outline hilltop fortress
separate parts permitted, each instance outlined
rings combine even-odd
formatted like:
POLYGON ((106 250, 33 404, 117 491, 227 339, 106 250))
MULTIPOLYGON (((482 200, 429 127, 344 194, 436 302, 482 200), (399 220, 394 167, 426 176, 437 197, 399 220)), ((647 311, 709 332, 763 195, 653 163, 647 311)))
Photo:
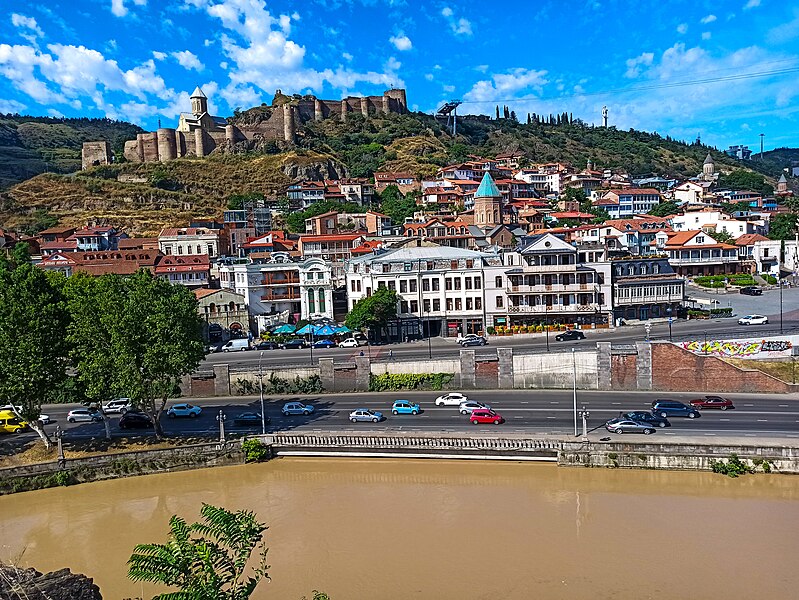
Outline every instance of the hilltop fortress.
MULTIPOLYGON (((251 121, 240 118, 227 119, 209 114, 207 97, 198 86, 191 95, 191 112, 180 114, 178 128, 160 128, 156 131, 138 134, 136 139, 125 142, 124 155, 129 162, 156 162, 191 156, 203 157, 218 149, 231 148, 241 141, 266 140, 279 140, 289 143, 294 143, 298 128, 307 122, 335 118, 345 122, 349 113, 356 113, 367 117, 371 114, 382 113, 403 113, 408 112, 405 89, 391 89, 384 92, 382 96, 348 97, 339 101, 318 99, 314 96, 286 95, 277 89, 271 106, 258 109, 258 118, 251 121)), ((82 161, 83 168, 112 162, 112 154, 109 142, 85 142, 83 146, 82 161)))

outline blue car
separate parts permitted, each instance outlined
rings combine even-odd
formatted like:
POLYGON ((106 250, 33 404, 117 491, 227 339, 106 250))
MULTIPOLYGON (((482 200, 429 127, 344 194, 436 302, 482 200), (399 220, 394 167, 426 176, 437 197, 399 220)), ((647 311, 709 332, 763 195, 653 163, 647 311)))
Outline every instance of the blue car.
POLYGON ((336 347, 336 345, 333 341, 325 339, 326 340, 321 340, 317 341, 313 344, 313 348, 331 348, 336 347))
POLYGON ((420 405, 411 402, 407 400, 398 400, 393 403, 392 410, 392 414, 396 415, 401 414, 409 414, 416 415, 421 412, 420 405))

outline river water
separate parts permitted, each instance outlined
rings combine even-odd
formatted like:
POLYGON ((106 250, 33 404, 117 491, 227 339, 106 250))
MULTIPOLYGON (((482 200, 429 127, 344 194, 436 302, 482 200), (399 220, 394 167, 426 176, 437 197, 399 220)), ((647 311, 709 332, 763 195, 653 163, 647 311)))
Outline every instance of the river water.
POLYGON ((297 600, 319 588, 336 600, 401 599, 639 600, 643 599, 786 600, 799 598, 799 477, 760 474, 734 479, 707 473, 560 468, 547 464, 464 461, 413 461, 370 459, 279 459, 268 463, 147 476, 0 497, 0 558, 45 571, 67 567, 95 578, 107 600, 151 595, 164 590, 128 582, 125 563, 136 543, 163 542, 173 513, 195 521, 202 502, 253 511, 270 526, 267 535, 271 581, 261 583, 253 598, 297 600))

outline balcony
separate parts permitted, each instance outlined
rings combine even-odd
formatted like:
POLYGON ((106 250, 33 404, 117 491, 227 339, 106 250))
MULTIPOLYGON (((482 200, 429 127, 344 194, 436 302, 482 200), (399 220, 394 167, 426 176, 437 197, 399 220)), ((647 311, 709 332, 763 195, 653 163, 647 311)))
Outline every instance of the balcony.
POLYGON ((556 304, 550 305, 541 304, 537 305, 508 305, 507 312, 512 314, 516 313, 531 314, 546 316, 547 314, 578 313, 591 313, 599 309, 599 305, 593 304, 576 304, 564 305, 556 304))
POLYGON ((295 300, 298 301, 301 299, 301 295, 298 290, 278 291, 267 290, 265 294, 261 296, 261 301, 284 301, 288 300, 291 301, 295 300))
POLYGON ((671 257, 668 259, 670 264, 674 266, 680 266, 696 264, 719 264, 734 263, 739 261, 737 254, 724 256, 718 255, 712 256, 706 250, 701 253, 691 251, 690 255, 686 252, 681 253, 680 257, 671 257))
POLYGON ((259 285, 282 285, 297 284, 300 282, 298 273, 294 272, 289 274, 265 274, 259 285))
POLYGON ((569 284, 554 284, 548 285, 544 284, 534 285, 509 285, 505 287, 508 294, 519 293, 553 293, 562 292, 566 293, 593 292, 595 288, 595 284, 581 283, 573 283, 569 284))

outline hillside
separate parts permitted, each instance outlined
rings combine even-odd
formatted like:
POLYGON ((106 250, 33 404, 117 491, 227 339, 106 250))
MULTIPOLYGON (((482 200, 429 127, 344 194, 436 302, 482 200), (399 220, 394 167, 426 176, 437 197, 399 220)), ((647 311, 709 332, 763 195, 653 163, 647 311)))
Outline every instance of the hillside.
MULTIPOLYGON (((97 167, 73 175, 41 174, 19 183, 0 196, 0 227, 32 229, 52 216, 69 225, 80 225, 91 219, 126 227, 131 234, 155 234, 162 226, 184 224, 190 219, 219 218, 230 195, 257 192, 274 197, 285 196, 287 185, 299 179, 337 178, 342 176, 369 177, 377 170, 395 170, 431 177, 440 166, 462 161, 470 154, 490 157, 503 152, 522 151, 529 163, 559 161, 584 166, 590 157, 598 169, 609 168, 627 171, 634 176, 661 175, 685 178, 700 173, 706 153, 711 152, 720 172, 759 167, 775 184, 774 169, 740 162, 703 145, 687 144, 653 133, 588 126, 578 121, 556 125, 539 123, 521 124, 508 119, 460 118, 457 138, 453 139, 443 124, 430 115, 418 113, 406 115, 375 115, 367 119, 355 113, 344 124, 334 119, 309 123, 298 131, 297 147, 286 150, 285 145, 261 140, 250 148, 237 148, 242 154, 214 154, 204 159, 181 159, 165 163, 122 163, 97 167)), ((53 165, 49 170, 68 171, 82 140, 113 134, 117 148, 139 128, 126 124, 85 120, 16 121, 0 120, 0 154, 17 173, 40 173, 42 165, 53 165)), ((257 120, 262 107, 236 114, 236 119, 257 120)), ((775 166, 783 157, 774 156, 775 166)))
POLYGON ((115 152, 121 152, 125 140, 134 138, 143 129, 133 124, 105 119, 68 119, 11 115, 0 115, 0 190, 44 172, 67 173, 81 170, 81 149, 83 141, 108 140, 115 152))

